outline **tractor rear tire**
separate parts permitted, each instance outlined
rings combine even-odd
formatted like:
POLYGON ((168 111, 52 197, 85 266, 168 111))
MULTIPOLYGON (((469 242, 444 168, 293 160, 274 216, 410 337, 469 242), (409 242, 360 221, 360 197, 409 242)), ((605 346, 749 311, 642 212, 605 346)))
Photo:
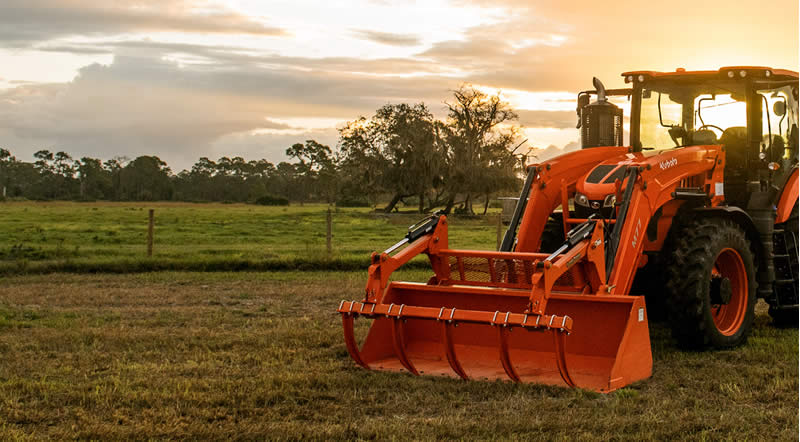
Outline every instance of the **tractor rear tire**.
POLYGON ((745 342, 754 318, 754 308, 757 300, 755 274, 754 254, 743 230, 731 221, 719 218, 701 217, 679 226, 673 236, 674 240, 665 257, 668 261, 666 268, 666 300, 672 334, 680 347, 692 349, 721 348, 733 347, 745 342))

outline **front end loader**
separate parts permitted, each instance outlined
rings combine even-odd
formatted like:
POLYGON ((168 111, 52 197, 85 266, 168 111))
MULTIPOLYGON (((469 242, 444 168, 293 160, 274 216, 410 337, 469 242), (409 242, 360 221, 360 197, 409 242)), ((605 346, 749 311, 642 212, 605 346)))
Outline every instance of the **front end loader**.
POLYGON ((652 364, 647 311, 664 310, 678 345, 691 348, 718 348, 738 345, 746 340, 758 296, 768 300, 775 323, 791 324, 797 320, 798 73, 757 67, 734 67, 717 71, 631 72, 623 74, 631 88, 608 90, 595 78, 595 89, 578 94, 578 110, 583 148, 528 167, 523 189, 499 251, 454 250, 448 247, 448 218, 437 213, 412 226, 404 239, 382 253, 373 253, 364 298, 340 303, 346 347, 353 360, 363 368, 475 379, 497 379, 579 387, 606 393, 651 376, 652 364), (390 281, 392 273, 420 253, 428 256, 433 274, 427 283, 390 281), (623 112, 609 97, 631 100, 630 144, 623 147, 623 112), (361 347, 355 337, 353 323, 357 316, 374 320, 361 347))

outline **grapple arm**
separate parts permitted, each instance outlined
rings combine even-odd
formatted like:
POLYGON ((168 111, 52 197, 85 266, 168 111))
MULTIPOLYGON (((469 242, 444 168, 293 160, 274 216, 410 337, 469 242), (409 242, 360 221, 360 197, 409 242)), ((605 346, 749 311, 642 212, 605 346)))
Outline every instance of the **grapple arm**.
POLYGON ((369 275, 367 283, 365 302, 377 302, 381 299, 392 273, 406 263, 421 253, 433 253, 442 248, 447 248, 447 220, 445 216, 437 213, 426 218, 409 227, 408 232, 405 237, 382 253, 373 252, 371 256, 371 264, 369 268, 369 275), (393 256, 389 254, 407 244, 409 245, 393 256))

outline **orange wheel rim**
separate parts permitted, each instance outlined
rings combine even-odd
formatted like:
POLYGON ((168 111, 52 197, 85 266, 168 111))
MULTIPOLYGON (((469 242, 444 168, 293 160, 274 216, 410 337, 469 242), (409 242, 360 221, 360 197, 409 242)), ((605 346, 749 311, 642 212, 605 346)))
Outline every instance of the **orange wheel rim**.
POLYGON ((721 334, 728 336, 735 334, 740 328, 743 322, 747 309, 749 287, 746 270, 743 260, 737 251, 731 248, 725 248, 718 254, 711 272, 711 278, 729 278, 731 285, 731 297, 728 304, 711 304, 711 314, 715 325, 721 334))

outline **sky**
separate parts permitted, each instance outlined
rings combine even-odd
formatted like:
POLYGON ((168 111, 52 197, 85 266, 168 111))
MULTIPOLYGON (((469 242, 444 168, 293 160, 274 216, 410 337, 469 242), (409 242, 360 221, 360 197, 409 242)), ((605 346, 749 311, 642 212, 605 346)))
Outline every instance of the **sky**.
POLYGON ((499 92, 518 112, 527 147, 559 149, 577 142, 575 98, 578 91, 591 88, 591 77, 598 76, 608 88, 624 86, 619 73, 629 70, 715 69, 722 66, 755 65, 798 70, 798 1, 772 0, 756 11, 751 2, 679 0, 658 4, 636 0, 599 1, 371 0, 312 1, 297 0, 1 0, 0 5, 0 146, 9 150, 20 160, 29 161, 36 150, 66 151, 76 158, 158 155, 177 171, 190 167, 199 157, 286 160, 284 152, 290 145, 310 138, 335 147, 339 127, 388 103, 425 103, 438 117, 445 117, 444 104, 453 90, 466 83, 491 93, 499 92))

